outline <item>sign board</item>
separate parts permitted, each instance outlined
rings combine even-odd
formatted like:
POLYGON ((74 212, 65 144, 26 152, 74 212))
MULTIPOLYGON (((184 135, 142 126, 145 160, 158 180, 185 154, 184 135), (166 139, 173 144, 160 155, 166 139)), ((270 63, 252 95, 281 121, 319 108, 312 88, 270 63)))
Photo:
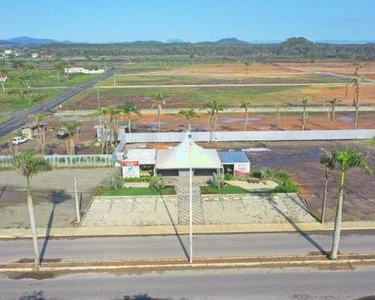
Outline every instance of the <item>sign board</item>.
POLYGON ((140 176, 139 162, 137 161, 122 161, 122 174, 123 178, 135 178, 133 177, 139 178, 140 176))
POLYGON ((234 164, 234 175, 236 176, 240 176, 249 175, 250 173, 250 163, 238 163, 234 164))

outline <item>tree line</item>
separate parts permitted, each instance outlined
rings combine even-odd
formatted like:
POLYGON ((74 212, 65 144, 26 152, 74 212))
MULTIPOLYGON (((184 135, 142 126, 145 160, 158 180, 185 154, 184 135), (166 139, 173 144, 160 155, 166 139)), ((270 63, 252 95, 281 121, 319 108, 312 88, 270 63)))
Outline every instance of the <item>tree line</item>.
POLYGON ((151 59, 156 56, 165 57, 182 56, 187 60, 200 60, 210 58, 218 57, 230 59, 254 58, 275 59, 291 59, 295 58, 306 59, 347 59, 360 58, 364 60, 371 60, 375 58, 375 43, 361 44, 326 44, 314 43, 302 37, 293 37, 279 44, 243 44, 225 45, 212 43, 184 44, 124 43, 126 44, 53 44, 40 46, 40 50, 41 54, 52 54, 61 57, 99 57, 103 56, 118 57, 148 57, 151 59))

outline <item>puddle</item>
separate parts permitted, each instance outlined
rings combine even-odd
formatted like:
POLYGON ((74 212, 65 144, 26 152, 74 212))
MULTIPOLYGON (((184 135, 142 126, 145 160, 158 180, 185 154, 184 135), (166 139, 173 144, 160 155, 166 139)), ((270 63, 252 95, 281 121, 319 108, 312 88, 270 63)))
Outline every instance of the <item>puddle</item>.
MULTIPOLYGON (((321 157, 322 153, 320 149, 315 149, 311 151, 306 153, 298 154, 287 154, 283 157, 282 158, 278 158, 272 159, 274 158, 257 159, 256 161, 256 166, 269 167, 281 165, 291 165, 296 164, 302 161, 311 160, 317 160, 321 157)), ((250 156, 250 160, 251 162, 251 158, 250 156)))
POLYGON ((353 117, 345 116, 341 116, 336 118, 339 120, 347 123, 351 123, 355 120, 354 119, 353 117))

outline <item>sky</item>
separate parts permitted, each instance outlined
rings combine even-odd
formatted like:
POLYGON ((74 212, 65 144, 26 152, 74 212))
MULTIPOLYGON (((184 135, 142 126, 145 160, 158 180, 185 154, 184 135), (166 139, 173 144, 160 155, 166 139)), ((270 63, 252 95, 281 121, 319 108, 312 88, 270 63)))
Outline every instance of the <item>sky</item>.
POLYGON ((357 0, 353 2, 342 0, 196 0, 54 0, 24 0, 18 1, 0 0, 2 29, 0 33, 0 40, 21 36, 28 36, 38 38, 49 38, 57 40, 69 40, 75 42, 120 42, 140 40, 156 40, 165 41, 176 38, 191 42, 206 41, 214 41, 222 38, 235 37, 247 41, 283 40, 293 36, 303 36, 311 40, 375 40, 375 0, 357 0))

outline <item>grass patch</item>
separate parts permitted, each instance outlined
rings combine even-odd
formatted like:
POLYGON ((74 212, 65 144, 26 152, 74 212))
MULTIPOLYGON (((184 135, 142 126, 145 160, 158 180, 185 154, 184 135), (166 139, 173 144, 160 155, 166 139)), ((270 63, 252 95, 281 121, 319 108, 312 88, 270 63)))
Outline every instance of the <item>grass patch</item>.
POLYGON ((250 191, 236 186, 228 185, 224 187, 219 189, 214 186, 208 185, 210 186, 202 186, 201 189, 201 193, 204 194, 246 194, 251 193, 250 191))
POLYGON ((148 187, 146 188, 132 188, 113 190, 115 189, 104 189, 102 193, 98 195, 101 196, 144 196, 151 195, 149 196, 166 195, 175 195, 175 192, 174 187, 166 187, 164 188, 160 191, 153 191, 148 187))

